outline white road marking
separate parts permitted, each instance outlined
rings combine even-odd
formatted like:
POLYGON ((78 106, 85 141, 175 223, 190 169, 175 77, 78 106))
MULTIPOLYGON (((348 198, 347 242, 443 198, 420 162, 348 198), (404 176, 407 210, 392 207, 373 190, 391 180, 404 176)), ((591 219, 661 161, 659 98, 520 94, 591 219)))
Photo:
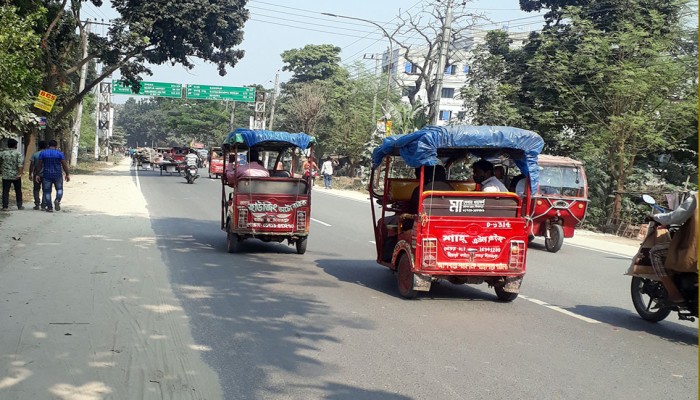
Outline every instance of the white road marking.
POLYGON ((333 225, 331 225, 329 224, 313 218, 311 218, 311 220, 318 223, 329 227, 333 225))
POLYGON ((605 254, 616 256, 631 260, 633 257, 624 254, 605 251, 590 247, 574 244, 569 243, 565 243, 565 245, 579 248, 589 250, 591 250, 605 254))
POLYGON ((572 312, 564 309, 555 305, 551 305, 543 301, 532 298, 522 295, 519 296, 519 297, 536 304, 572 317, 576 318, 585 322, 592 323, 600 323, 600 321, 595 320, 572 312))

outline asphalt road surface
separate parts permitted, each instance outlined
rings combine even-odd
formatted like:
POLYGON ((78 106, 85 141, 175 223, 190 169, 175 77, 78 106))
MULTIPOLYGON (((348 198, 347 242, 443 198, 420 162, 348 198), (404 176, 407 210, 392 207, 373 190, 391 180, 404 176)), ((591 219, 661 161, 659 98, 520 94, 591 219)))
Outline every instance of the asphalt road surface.
POLYGON ((225 250, 225 235, 220 229, 221 182, 203 177, 190 186, 179 176, 162 176, 150 171, 132 172, 134 182, 146 198, 151 224, 174 291, 186 314, 193 339, 209 351, 202 351, 202 360, 217 373, 224 399, 669 399, 696 399, 698 391, 697 323, 677 322, 674 313, 657 325, 640 320, 633 308, 629 294, 630 278, 623 275, 630 261, 627 257, 565 245, 559 253, 551 254, 535 243, 528 252, 528 270, 519 299, 510 304, 496 303, 493 291, 486 286, 434 284, 431 291, 410 302, 399 297, 394 274, 375 263, 369 203, 337 196, 320 189, 313 191, 311 231, 306 255, 297 255, 291 245, 244 240, 240 254, 228 254, 225 250))
POLYGON ((376 264, 368 200, 346 198, 319 188, 313 193, 311 231, 307 253, 299 256, 291 245, 244 240, 241 253, 227 254, 220 224, 221 184, 203 177, 191 186, 180 176, 162 176, 156 171, 132 171, 125 162, 97 175, 71 177, 59 212, 13 211, 0 215, 0 400, 134 400, 345 399, 696 399, 698 391, 697 323, 677 321, 674 313, 658 325, 645 322, 634 312, 629 293, 630 278, 623 275, 631 260, 612 244, 603 252, 567 244, 556 254, 547 253, 538 240, 528 251, 528 271, 518 300, 499 304, 493 291, 486 286, 434 284, 432 290, 411 301, 399 297, 395 277, 389 270, 376 264))

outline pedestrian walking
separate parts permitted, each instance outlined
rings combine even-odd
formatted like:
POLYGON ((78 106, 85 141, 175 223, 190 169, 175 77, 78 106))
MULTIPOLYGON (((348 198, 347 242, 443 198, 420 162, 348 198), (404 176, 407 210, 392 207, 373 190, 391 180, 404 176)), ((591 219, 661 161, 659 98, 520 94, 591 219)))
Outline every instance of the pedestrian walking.
POLYGON ((23 156, 17 149, 18 142, 14 139, 7 140, 8 149, 0 152, 0 167, 2 178, 2 211, 8 211, 9 207, 9 198, 10 188, 14 186, 16 198, 16 202, 18 210, 23 210, 22 202, 21 177, 23 173, 23 156))
POLYGON ((63 178, 62 169, 65 174, 66 183, 70 181, 70 176, 68 166, 63 153, 57 149, 57 142, 51 139, 48 143, 48 149, 41 152, 35 171, 35 181, 41 181, 46 209, 47 212, 53 212, 52 201, 52 188, 55 187, 56 191, 56 196, 54 204, 56 211, 60 211, 61 207, 60 205, 63 195, 63 178))
POLYGON ((323 176, 325 189, 331 189, 332 187, 333 164, 332 158, 329 156, 326 161, 322 165, 321 169, 321 173, 323 176))
MULTIPOLYGON (((38 163, 39 157, 42 151, 46 149, 47 145, 46 141, 39 141, 38 146, 38 150, 31 157, 29 169, 29 175, 30 179, 33 183, 33 196, 35 207, 32 209, 37 210, 41 209, 42 211, 46 209, 46 202, 45 204, 43 193, 40 194, 41 190, 41 181, 37 182, 35 178, 34 170, 38 163)), ((38 176, 40 177, 40 171, 38 176)))

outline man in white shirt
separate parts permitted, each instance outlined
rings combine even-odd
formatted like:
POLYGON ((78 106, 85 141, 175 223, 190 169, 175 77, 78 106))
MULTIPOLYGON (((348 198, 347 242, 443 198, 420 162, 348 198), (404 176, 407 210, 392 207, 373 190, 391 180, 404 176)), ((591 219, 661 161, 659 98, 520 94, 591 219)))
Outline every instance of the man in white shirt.
POLYGON ((332 184, 333 166, 332 158, 329 156, 326 161, 322 164, 321 171, 322 177, 323 175, 325 189, 331 189, 332 184))
POLYGON ((480 159, 472 165, 474 181, 479 184, 482 192, 506 192, 508 191, 504 184, 494 176, 494 167, 492 163, 484 159, 480 159))

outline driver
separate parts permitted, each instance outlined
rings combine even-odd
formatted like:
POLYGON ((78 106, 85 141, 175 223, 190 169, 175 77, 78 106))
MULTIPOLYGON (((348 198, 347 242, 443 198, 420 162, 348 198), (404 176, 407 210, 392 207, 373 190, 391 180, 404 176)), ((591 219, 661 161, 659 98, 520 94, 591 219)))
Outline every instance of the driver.
POLYGON ((269 177, 270 175, 268 170, 264 167, 259 159, 259 153, 257 149, 250 148, 248 155, 248 164, 240 166, 236 169, 235 178, 236 179, 243 177, 269 177))
MULTIPOLYGON (((187 167, 187 171, 189 171, 189 167, 193 167, 198 168, 198 166, 199 158, 194 149, 190 149, 188 154, 185 156, 184 160, 187 167)), ((195 172, 195 179, 199 177, 199 173, 195 172)))
POLYGON ((646 220, 652 220, 662 225, 682 225, 671 241, 653 246, 649 251, 652 267, 667 290, 669 302, 674 305, 680 305, 684 304, 684 299, 671 277, 678 272, 697 272, 698 240, 698 231, 697 192, 689 195, 687 199, 683 202, 673 211, 665 213, 647 215, 646 220))

